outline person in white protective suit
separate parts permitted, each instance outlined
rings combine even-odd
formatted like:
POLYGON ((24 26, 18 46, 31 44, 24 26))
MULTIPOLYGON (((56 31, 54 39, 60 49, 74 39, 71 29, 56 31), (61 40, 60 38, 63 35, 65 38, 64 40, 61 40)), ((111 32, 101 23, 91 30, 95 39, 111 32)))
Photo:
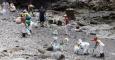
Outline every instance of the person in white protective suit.
POLYGON ((60 51, 61 50, 61 46, 59 42, 56 40, 59 39, 55 37, 53 43, 52 42, 53 51, 60 51))
POLYGON ((88 53, 89 45, 91 45, 87 42, 83 42, 82 39, 79 39, 77 43, 78 44, 74 46, 74 53, 78 54, 82 54, 86 55, 90 54, 88 53))
POLYGON ((2 12, 3 16, 7 17, 9 14, 9 3, 7 2, 3 2, 2 5, 2 9, 1 14, 2 12))

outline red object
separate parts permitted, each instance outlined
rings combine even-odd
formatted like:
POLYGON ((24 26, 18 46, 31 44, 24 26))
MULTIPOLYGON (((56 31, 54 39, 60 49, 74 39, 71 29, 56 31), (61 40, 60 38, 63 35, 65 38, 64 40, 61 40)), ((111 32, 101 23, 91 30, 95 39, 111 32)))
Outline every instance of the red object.
POLYGON ((94 39, 90 41, 97 41, 97 37, 94 37, 94 39))
POLYGON ((26 21, 25 17, 21 17, 21 22, 23 23, 27 22, 26 21))
POLYGON ((64 16, 64 20, 66 25, 69 23, 69 19, 68 16, 64 16))

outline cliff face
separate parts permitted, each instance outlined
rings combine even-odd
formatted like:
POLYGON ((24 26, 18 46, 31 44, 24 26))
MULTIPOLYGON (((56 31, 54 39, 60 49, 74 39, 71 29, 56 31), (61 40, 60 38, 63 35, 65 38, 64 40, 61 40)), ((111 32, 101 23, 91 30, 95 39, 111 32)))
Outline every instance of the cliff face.
MULTIPOLYGON (((39 7, 44 6, 44 7, 48 7, 50 5, 51 2, 56 2, 57 0, 6 0, 6 1, 8 1, 8 2, 13 2, 16 6, 18 6, 18 7, 27 7, 28 4, 30 3, 32 3, 36 8, 39 8, 39 7)), ((0 3, 2 3, 2 0, 0 0, 0 3)), ((4 1, 5 1, 5 0, 4 1)))
POLYGON ((63 10, 69 7, 76 8, 86 8, 96 10, 96 11, 101 10, 114 10, 115 6, 115 1, 113 0, 61 0, 55 3, 53 3, 52 8, 55 10, 63 10))
MULTIPOLYGON (((15 4, 15 5, 23 7, 26 7, 30 2, 35 5, 36 8, 40 8, 38 7, 43 6, 46 8, 50 7, 51 8, 55 10, 64 10, 69 7, 78 8, 85 8, 97 10, 111 10, 115 8, 115 0, 20 0, 22 1, 18 0, 12 0, 14 2, 15 4)), ((2 3, 2 0, 0 0, 0 3, 2 3)), ((11 0, 10 0, 6 0, 10 2, 11 0)))

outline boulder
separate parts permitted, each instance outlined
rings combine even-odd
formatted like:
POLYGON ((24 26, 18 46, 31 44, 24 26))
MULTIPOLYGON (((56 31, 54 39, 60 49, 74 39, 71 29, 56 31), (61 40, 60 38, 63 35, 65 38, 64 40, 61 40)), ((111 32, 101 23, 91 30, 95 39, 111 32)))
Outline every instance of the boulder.
POLYGON ((52 57, 48 54, 41 54, 37 57, 44 59, 48 59, 46 58, 52 57))
POLYGON ((65 11, 69 6, 70 5, 66 2, 56 2, 58 3, 53 3, 52 5, 52 9, 58 11, 65 11))
POLYGON ((93 0, 89 2, 90 9, 97 10, 95 11, 106 10, 112 10, 111 6, 109 5, 111 5, 111 1, 109 0, 93 0))
POLYGON ((75 16, 74 13, 75 15, 75 10, 72 8, 68 8, 67 10, 66 8, 66 13, 70 21, 71 20, 75 20, 75 16))
POLYGON ((38 52, 42 53, 40 54, 45 54, 46 52, 46 50, 45 49, 41 47, 41 48, 38 49, 38 52))
POLYGON ((55 52, 52 54, 55 59, 57 60, 61 60, 65 59, 65 56, 62 52, 58 51, 56 52, 55 52))
POLYGON ((76 0, 68 0, 68 2, 76 2, 76 0))
POLYGON ((111 13, 110 16, 111 19, 115 19, 115 13, 111 13))

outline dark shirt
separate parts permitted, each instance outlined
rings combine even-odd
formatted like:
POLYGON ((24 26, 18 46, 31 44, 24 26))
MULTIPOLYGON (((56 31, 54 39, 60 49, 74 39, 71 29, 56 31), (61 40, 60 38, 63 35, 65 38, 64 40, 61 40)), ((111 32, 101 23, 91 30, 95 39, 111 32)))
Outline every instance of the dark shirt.
POLYGON ((41 8, 43 9, 40 9, 40 18, 39 16, 40 20, 41 21, 45 21, 45 15, 44 17, 45 13, 45 9, 41 8))

